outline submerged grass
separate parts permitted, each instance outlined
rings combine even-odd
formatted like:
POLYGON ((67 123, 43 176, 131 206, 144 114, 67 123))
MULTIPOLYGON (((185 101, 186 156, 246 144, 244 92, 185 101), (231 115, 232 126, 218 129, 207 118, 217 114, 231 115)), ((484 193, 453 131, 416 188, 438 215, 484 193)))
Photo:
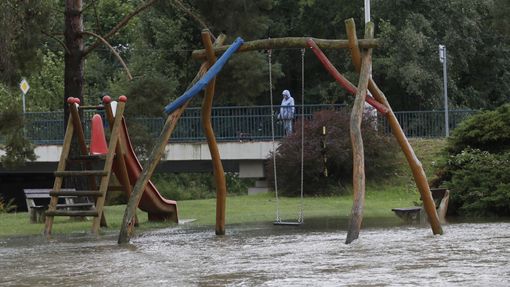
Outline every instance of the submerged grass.
MULTIPOLYGON (((390 208, 412 206, 420 197, 413 182, 411 173, 403 156, 399 155, 402 161, 402 168, 396 173, 394 178, 388 179, 381 183, 367 182, 366 204, 364 211, 364 218, 368 220, 373 219, 395 218, 390 208)), ((246 224, 258 222, 270 222, 275 220, 276 208, 277 201, 272 193, 253 195, 228 196, 226 216, 227 228, 229 224, 246 224)), ((303 206, 305 219, 325 217, 348 217, 352 206, 352 195, 324 197, 304 197, 303 206)), ((179 215, 180 219, 196 219, 192 224, 199 225, 215 225, 216 209, 216 199, 203 199, 178 201, 179 215)), ((0 236, 38 235, 43 233, 44 224, 30 224, 28 213, 22 212, 20 213, 0 213, 0 236)), ((438 158, 440 150, 445 145, 443 140, 422 140, 412 140, 411 142, 429 177, 438 158)), ((79 221, 56 217, 53 229, 53 234, 62 234, 81 233, 89 231, 91 227, 91 220, 79 221)), ((105 206, 105 214, 109 227, 101 229, 103 233, 115 233, 119 231, 124 211, 126 205, 105 206)), ((280 198, 278 204, 282 220, 297 220, 301 202, 300 198, 280 198)), ((156 223, 148 222, 146 213, 138 211, 138 215, 140 222, 139 232, 150 229, 173 226, 173 223, 156 223)))
MULTIPOLYGON (((227 224, 246 224, 265 221, 270 222, 275 220, 276 206, 276 201, 272 193, 265 193, 252 196, 245 195, 227 197, 227 224)), ((418 199, 418 195, 401 188, 387 186, 378 191, 367 187, 366 204, 364 218, 394 217, 391 211, 392 207, 408 206, 418 199)), ((349 216, 352 203, 352 196, 337 196, 333 197, 312 197, 303 199, 303 207, 305 218, 332 217, 345 217, 349 216)), ((190 224, 203 225, 214 225, 216 213, 216 199, 205 199, 203 200, 187 200, 178 202, 180 220, 192 219, 196 220, 190 224)), ((8 214, 0 214, 0 236, 29 235, 43 234, 44 224, 30 224, 27 212, 8 214)), ((91 220, 77 221, 66 218, 56 217, 53 227, 53 234, 65 234, 87 232, 91 227, 91 220)), ((297 220, 301 204, 300 198, 280 198, 278 202, 280 213, 282 220, 297 220)), ((103 233, 118 232, 120 228, 125 206, 119 205, 115 206, 107 206, 104 213, 110 227, 101 229, 103 233)), ((139 231, 156 228, 172 226, 172 223, 156 223, 148 222, 146 214, 138 211, 140 226, 139 231)))

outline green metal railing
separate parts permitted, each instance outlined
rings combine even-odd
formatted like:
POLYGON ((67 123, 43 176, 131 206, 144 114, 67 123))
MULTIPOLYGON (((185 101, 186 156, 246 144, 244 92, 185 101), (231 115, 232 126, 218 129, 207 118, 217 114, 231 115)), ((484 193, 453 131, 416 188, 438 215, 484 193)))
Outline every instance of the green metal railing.
MULTIPOLYGON (((247 140, 262 141, 271 140, 271 113, 275 113, 279 110, 279 106, 275 106, 272 111, 271 106, 243 106, 239 107, 214 107, 212 111, 212 121, 217 141, 232 141, 247 140)), ((25 134, 33 143, 41 145, 48 144, 61 144, 64 136, 63 112, 31 112, 26 114, 25 134)), ((444 137, 444 111, 420 111, 394 112, 407 137, 444 137)), ((171 142, 184 142, 205 141, 200 116, 201 108, 187 108, 183 114, 171 137, 171 142)), ((128 118, 128 124, 132 128, 141 128, 152 137, 156 138, 160 133, 164 124, 164 118, 128 118)), ((304 107, 296 106, 296 119, 299 119, 303 112, 306 118, 311 118, 314 112, 327 109, 332 110, 341 110, 346 106, 340 105, 305 105, 304 107)), ((450 130, 454 129, 460 121, 475 112, 471 110, 449 110, 449 117, 450 130)), ((379 117, 378 124, 383 132, 390 133, 386 119, 379 117)), ((282 124, 275 124, 275 137, 279 140, 283 135, 282 124)), ((83 124, 87 138, 89 137, 90 125, 90 120, 85 120, 83 124)), ((86 111, 83 119, 90 119, 94 112, 86 111)))

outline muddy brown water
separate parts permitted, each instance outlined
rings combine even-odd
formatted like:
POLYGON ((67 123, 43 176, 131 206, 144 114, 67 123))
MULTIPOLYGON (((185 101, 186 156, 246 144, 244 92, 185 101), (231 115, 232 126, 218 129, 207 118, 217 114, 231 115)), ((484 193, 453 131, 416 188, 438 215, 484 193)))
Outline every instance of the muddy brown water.
POLYGON ((227 236, 216 236, 211 228, 187 225, 147 232, 134 238, 130 245, 120 246, 116 245, 117 234, 113 233, 95 237, 84 234, 62 235, 49 240, 39 236, 8 238, 0 238, 0 286, 510 286, 510 222, 489 222, 448 224, 444 226, 445 232, 444 236, 433 236, 430 228, 382 222, 370 222, 361 230, 360 239, 349 245, 344 244, 346 233, 343 225, 330 220, 316 220, 299 227, 274 226, 270 223, 250 224, 239 226, 227 226, 227 236))

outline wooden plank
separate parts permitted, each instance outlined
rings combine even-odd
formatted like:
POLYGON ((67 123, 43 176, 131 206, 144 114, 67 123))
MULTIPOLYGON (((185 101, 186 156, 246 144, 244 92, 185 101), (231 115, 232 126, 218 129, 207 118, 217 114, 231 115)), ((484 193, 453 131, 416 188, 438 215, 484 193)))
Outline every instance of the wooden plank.
POLYGON ((97 210, 49 210, 45 212, 46 217, 47 216, 53 217, 56 216, 63 216, 78 217, 89 216, 97 218, 99 214, 97 210))
POLYGON ((82 203, 64 204, 57 204, 56 207, 59 208, 74 208, 89 207, 89 208, 94 206, 94 204, 90 202, 88 203, 82 203))
POLYGON ((55 171, 54 173, 55 177, 75 176, 104 176, 108 174, 109 173, 103 170, 74 170, 72 171, 55 171))
POLYGON ((71 161, 98 161, 105 160, 106 156, 104 155, 81 155, 77 156, 72 156, 68 159, 71 161))
POLYGON ((49 194, 50 196, 69 197, 89 196, 96 197, 102 196, 102 193, 98 190, 76 190, 72 191, 50 191, 49 194))

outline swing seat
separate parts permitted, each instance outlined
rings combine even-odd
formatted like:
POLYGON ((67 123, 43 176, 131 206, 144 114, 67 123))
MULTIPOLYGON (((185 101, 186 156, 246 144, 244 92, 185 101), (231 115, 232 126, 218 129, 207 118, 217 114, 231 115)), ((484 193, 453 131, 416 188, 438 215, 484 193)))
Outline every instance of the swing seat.
POLYGON ((294 226, 298 226, 303 224, 305 222, 293 221, 275 221, 274 220, 273 225, 281 225, 294 226))

